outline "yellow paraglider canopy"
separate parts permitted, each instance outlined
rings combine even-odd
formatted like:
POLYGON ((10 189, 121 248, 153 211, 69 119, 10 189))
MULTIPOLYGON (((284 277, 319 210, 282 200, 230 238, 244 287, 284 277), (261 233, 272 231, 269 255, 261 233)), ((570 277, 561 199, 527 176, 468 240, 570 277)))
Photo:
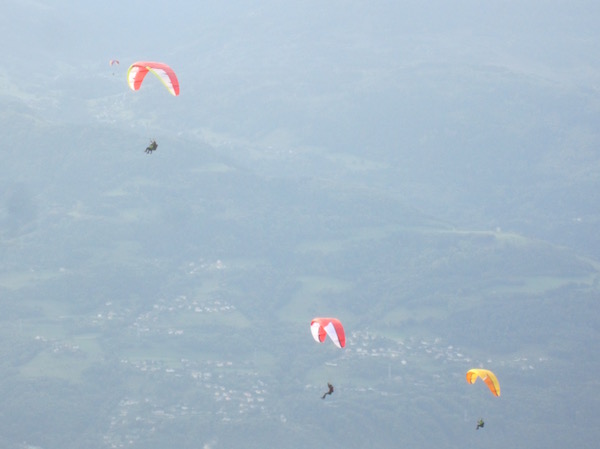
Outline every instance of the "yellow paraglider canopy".
POLYGON ((500 396, 500 388, 499 383, 494 373, 488 370, 484 369, 470 369, 466 374, 466 379, 470 384, 474 384, 479 376, 495 396, 500 396))

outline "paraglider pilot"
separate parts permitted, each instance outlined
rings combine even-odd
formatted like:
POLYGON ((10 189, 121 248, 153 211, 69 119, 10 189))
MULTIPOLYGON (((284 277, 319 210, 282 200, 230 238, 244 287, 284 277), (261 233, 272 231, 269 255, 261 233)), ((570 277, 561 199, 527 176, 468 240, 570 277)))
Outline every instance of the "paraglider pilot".
POLYGON ((477 423, 476 431, 477 430, 480 428, 483 428, 484 427, 484 423, 483 419, 480 419, 477 423))
POLYGON ((323 394, 322 399, 326 399, 325 398, 327 395, 331 395, 334 391, 334 386, 330 383, 328 383, 328 391, 323 394))
POLYGON ((149 146, 147 147, 145 151, 147 154, 151 154, 152 152, 156 150, 158 145, 154 139, 152 139, 149 146))

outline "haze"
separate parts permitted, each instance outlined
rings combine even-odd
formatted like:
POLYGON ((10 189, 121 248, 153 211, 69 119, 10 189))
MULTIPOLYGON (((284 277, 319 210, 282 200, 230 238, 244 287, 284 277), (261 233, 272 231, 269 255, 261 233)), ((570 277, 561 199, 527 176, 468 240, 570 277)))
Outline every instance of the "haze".
POLYGON ((600 264, 599 210, 600 6, 597 2, 478 1, 130 2, 5 0, 0 17, 0 35, 5 45, 0 76, 0 255, 1 359, 0 446, 10 448, 302 448, 315 445, 348 449, 368 447, 594 448, 600 436, 596 418, 600 410, 598 371, 600 264), (125 74, 130 64, 143 59, 169 63, 179 78, 182 93, 175 98, 152 76, 135 93, 128 88, 125 74), (345 325, 346 348, 313 342, 309 321, 316 316, 336 316, 345 325), (495 398, 483 383, 467 384, 464 373, 475 366, 494 371, 503 391, 495 398), (143 153, 151 138, 159 144, 153 155, 143 153), (321 400, 330 381, 336 392, 321 400))

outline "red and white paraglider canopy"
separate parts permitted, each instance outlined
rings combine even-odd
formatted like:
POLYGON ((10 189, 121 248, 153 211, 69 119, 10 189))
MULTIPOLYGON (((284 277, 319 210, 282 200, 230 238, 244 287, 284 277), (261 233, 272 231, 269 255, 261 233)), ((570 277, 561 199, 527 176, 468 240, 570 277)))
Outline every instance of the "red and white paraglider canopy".
POLYGON ((175 73, 168 65, 158 62, 148 62, 142 61, 140 62, 136 62, 129 67, 127 74, 128 86, 135 91, 139 90, 144 79, 149 72, 153 73, 163 84, 173 96, 179 96, 179 83, 175 73))
POLYGON ((317 317, 312 320, 311 325, 311 331, 314 339, 318 342, 323 342, 328 335, 333 342, 337 347, 342 348, 345 346, 345 334, 344 329, 341 323, 338 319, 334 318, 317 317))

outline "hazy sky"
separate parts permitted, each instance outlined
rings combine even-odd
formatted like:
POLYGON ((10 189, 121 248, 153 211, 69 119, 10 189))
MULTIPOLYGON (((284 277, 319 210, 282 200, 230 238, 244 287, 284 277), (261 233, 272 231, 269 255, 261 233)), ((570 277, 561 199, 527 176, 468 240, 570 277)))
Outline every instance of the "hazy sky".
POLYGON ((278 2, 191 2, 134 1, 122 2, 117 6, 98 1, 21 1, 5 0, 1 22, 4 39, 10 42, 9 60, 16 62, 33 58, 73 64, 92 62, 114 57, 131 58, 175 59, 179 65, 207 58, 206 67, 234 64, 240 69, 251 70, 250 64, 276 65, 279 51, 287 51, 312 63, 325 55, 331 64, 351 51, 362 52, 355 66, 369 67, 375 64, 409 64, 420 61, 463 61, 521 65, 526 69, 565 72, 597 69, 597 19, 600 6, 594 1, 490 1, 483 4, 473 1, 399 1, 354 2, 336 1, 278 2), (250 56, 245 64, 244 54, 250 56))

